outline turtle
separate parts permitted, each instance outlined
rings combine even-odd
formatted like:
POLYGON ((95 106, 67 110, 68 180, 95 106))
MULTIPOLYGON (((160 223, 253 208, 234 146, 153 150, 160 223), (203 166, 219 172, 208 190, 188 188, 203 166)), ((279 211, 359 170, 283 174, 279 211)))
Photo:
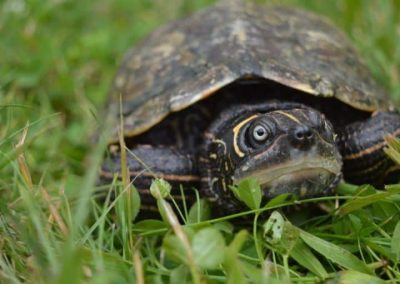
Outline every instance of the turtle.
POLYGON ((248 1, 232 0, 219 2, 186 18, 174 21, 153 32, 126 53, 112 83, 107 110, 116 118, 123 117, 123 131, 117 124, 110 140, 110 153, 102 165, 100 175, 102 182, 108 182, 120 173, 120 151, 118 147, 118 131, 122 131, 129 151, 127 163, 130 175, 141 196, 143 209, 154 210, 154 201, 148 188, 155 177, 163 178, 173 185, 172 196, 181 199, 180 188, 184 189, 186 200, 194 199, 193 187, 220 212, 236 212, 244 208, 230 188, 234 185, 251 178, 259 182, 265 201, 285 193, 303 198, 333 194, 340 180, 356 184, 368 183, 376 186, 399 181, 400 169, 384 152, 386 135, 400 137, 400 116, 390 101, 384 88, 375 81, 368 68, 344 34, 323 17, 295 7, 287 6, 261 5, 248 1))

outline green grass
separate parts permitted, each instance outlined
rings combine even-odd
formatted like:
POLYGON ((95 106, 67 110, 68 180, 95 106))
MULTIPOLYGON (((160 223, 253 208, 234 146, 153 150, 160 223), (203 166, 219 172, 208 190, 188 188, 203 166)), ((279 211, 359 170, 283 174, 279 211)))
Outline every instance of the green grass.
MULTIPOLYGON (((184 226, 174 225, 174 216, 162 200, 157 201, 160 209, 166 211, 164 221, 150 221, 135 223, 129 221, 135 214, 136 196, 115 181, 113 189, 119 193, 115 200, 106 197, 103 203, 96 202, 94 195, 97 172, 105 147, 105 136, 96 146, 90 143, 96 129, 104 125, 102 109, 112 77, 125 50, 157 26, 207 5, 214 1, 200 0, 147 1, 129 0, 110 1, 2 0, 0 6, 0 283, 32 282, 37 283, 123 283, 140 282, 142 273, 148 283, 195 281, 242 283, 266 281, 315 283, 324 279, 341 279, 342 283, 379 282, 379 278, 392 283, 399 281, 400 231, 400 203, 399 186, 392 186, 382 191, 366 186, 358 188, 343 184, 339 189, 341 204, 338 208, 335 197, 319 198, 324 214, 312 217, 299 215, 297 219, 286 220, 278 213, 274 213, 266 224, 260 215, 262 210, 270 212, 294 202, 279 199, 266 204, 253 203, 253 210, 241 213, 253 219, 253 225, 244 232, 232 223, 234 215, 214 220, 209 216, 206 203, 202 201, 185 215, 187 222, 184 226)), ((400 102, 399 68, 400 64, 400 1, 325 1, 285 0, 291 3, 327 16, 349 35, 379 82, 385 86, 396 102, 400 102)), ((391 153, 396 156, 398 146, 393 146, 391 153)))

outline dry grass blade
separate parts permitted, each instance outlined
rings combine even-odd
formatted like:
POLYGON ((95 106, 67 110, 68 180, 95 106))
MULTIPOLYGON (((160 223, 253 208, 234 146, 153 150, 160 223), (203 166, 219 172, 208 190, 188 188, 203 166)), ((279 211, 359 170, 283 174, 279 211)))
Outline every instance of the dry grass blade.
MULTIPOLYGON (((30 171, 26 161, 24 153, 24 149, 29 127, 28 123, 23 130, 21 137, 15 147, 17 152, 19 152, 17 159, 19 169, 24 180, 29 190, 33 190, 33 184, 30 171)), ((68 229, 58 211, 52 203, 50 196, 44 188, 41 188, 41 194, 49 209, 51 216, 55 221, 63 235, 65 238, 68 234, 68 229)))
POLYGON ((140 255, 137 249, 134 253, 133 256, 133 262, 135 267, 136 279, 136 283, 141 284, 145 284, 143 268, 143 266, 140 255))
MULTIPOLYGON (((120 152, 121 160, 120 158, 121 166, 121 173, 122 183, 124 188, 128 188, 129 186, 129 173, 127 163, 127 159, 126 146, 124 136, 124 120, 122 114, 122 97, 120 97, 120 121, 119 136, 120 152)), ((129 202, 130 196, 129 191, 126 195, 127 195, 128 200, 129 202)))
POLYGON ((33 190, 33 185, 31 175, 28 167, 26 161, 25 156, 23 151, 28 131, 28 128, 29 124, 27 124, 23 131, 23 132, 19 141, 16 145, 15 147, 17 151, 18 152, 19 152, 17 159, 19 169, 25 182, 30 190, 33 190))
MULTIPOLYGON (((51 197, 48 193, 45 188, 41 187, 41 192, 42 196, 46 203, 49 209, 51 218, 55 221, 63 236, 66 237, 69 235, 69 231, 63 219, 59 213, 57 206, 53 205, 51 198, 51 197)), ((49 222, 51 221, 50 219, 49 222)))
POLYGON ((194 283, 201 283, 201 278, 199 273, 196 267, 191 246, 189 240, 183 230, 173 210, 169 204, 164 199, 160 199, 159 202, 166 214, 165 214, 175 234, 182 243, 185 249, 188 264, 190 268, 192 275, 194 283))

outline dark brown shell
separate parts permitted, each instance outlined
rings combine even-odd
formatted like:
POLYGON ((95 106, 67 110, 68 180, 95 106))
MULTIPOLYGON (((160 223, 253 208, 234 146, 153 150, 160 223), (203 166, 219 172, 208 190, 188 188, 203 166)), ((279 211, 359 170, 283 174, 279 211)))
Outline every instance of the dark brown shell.
POLYGON ((238 0, 233 2, 228 0, 193 15, 186 19, 174 22, 159 29, 151 34, 139 45, 128 51, 115 78, 111 93, 111 107, 119 110, 119 97, 122 96, 125 135, 136 135, 150 128, 171 112, 178 111, 212 94, 217 90, 240 78, 263 77, 316 96, 333 97, 358 109, 369 111, 387 108, 384 91, 374 80, 343 33, 339 31, 324 19, 311 13, 291 7, 273 6, 262 6, 238 0))

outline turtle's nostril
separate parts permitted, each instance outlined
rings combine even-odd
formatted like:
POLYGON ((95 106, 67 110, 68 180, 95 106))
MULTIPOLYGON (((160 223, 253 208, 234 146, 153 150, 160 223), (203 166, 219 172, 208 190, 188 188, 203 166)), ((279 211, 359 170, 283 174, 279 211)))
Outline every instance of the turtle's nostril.
POLYGON ((294 147, 299 148, 305 150, 309 149, 314 143, 314 135, 313 131, 310 127, 303 125, 299 125, 291 131, 290 135, 292 144, 294 147))
POLYGON ((313 133, 309 128, 305 133, 306 140, 307 139, 311 139, 313 137, 313 133))

